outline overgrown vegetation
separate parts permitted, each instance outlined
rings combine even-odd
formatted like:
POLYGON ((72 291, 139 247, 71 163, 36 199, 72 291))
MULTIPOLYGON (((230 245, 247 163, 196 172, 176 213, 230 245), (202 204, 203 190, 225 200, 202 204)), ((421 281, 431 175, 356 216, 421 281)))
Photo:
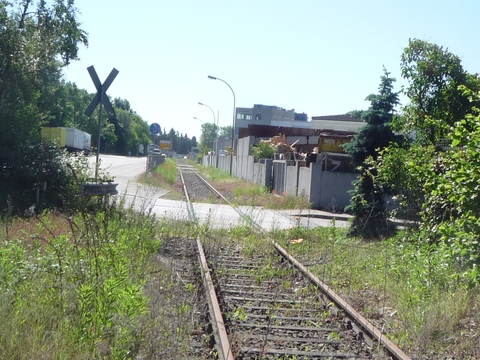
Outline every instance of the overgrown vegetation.
POLYGON ((351 236, 361 236, 367 239, 375 239, 391 235, 394 230, 388 218, 388 208, 385 198, 389 190, 387 186, 380 186, 375 180, 378 171, 364 163, 367 158, 377 160, 379 151, 391 144, 400 142, 400 136, 394 134, 390 126, 398 100, 398 94, 393 91, 393 83, 395 79, 389 77, 389 73, 384 69, 384 74, 381 78, 378 94, 371 94, 367 98, 371 103, 369 110, 355 112, 355 117, 365 120, 366 124, 359 130, 352 141, 343 145, 344 151, 352 157, 353 162, 359 171, 359 178, 354 183, 354 188, 349 194, 351 195, 350 204, 345 210, 354 214, 350 229, 351 236))
POLYGON ((182 296, 184 301, 189 301, 174 284, 177 277, 166 264, 161 264, 156 256, 163 243, 177 237, 195 237, 196 231, 192 224, 155 219, 152 215, 142 215, 129 210, 120 210, 123 205, 99 199, 90 205, 98 211, 84 210, 71 217, 53 212, 47 212, 29 219, 10 218, 1 223, 0 236, 0 312, 3 324, 0 336, 0 352, 9 358, 76 359, 132 359, 149 349, 156 354, 169 354, 169 358, 183 358, 188 352, 189 336, 179 337, 179 331, 188 335, 192 330, 188 308, 180 302, 178 296, 182 296), (151 290, 150 282, 164 288, 160 305, 157 291, 151 290), (171 328, 173 313, 178 313, 178 319, 184 319, 171 328), (179 345, 165 352, 165 341, 179 345), (160 323, 164 324, 164 328, 158 329, 160 323), (168 315, 161 309, 169 309, 168 315), (157 277, 163 280, 158 285, 157 277))
POLYGON ((142 317, 148 312, 148 299, 142 292, 145 264, 149 255, 157 250, 160 244, 156 234, 153 218, 132 213, 118 212, 114 206, 106 203, 96 205, 101 207, 100 212, 83 211, 74 216, 69 217, 51 213, 45 213, 29 221, 14 219, 5 222, 2 227, 0 257, 2 271, 0 278, 1 313, 4 326, 0 344, 1 352, 12 358, 128 358, 137 352, 141 342, 142 317))
POLYGON ((415 232, 404 232, 391 239, 380 242, 364 242, 360 239, 348 237, 347 230, 335 227, 308 229, 298 225, 289 230, 274 232, 273 238, 285 247, 323 281, 334 288, 338 292, 351 304, 364 314, 379 328, 384 329, 397 344, 412 357, 419 358, 427 354, 434 354, 434 359, 454 356, 464 359, 476 359, 480 356, 479 341, 476 325, 480 319, 479 314, 480 295, 478 288, 472 289, 469 279, 456 277, 458 264, 454 259, 442 256, 442 252, 427 244, 418 244, 414 242, 415 232))
POLYGON ((175 160, 170 158, 166 158, 164 162, 159 166, 155 169, 155 173, 160 175, 167 183, 168 184, 173 185, 174 183, 177 179, 178 175, 176 162, 175 160))
MULTIPOLYGON (((78 45, 87 43, 86 34, 80 27, 73 1, 54 1, 13 1, 0 3, 0 121, 0 206, 1 212, 0 251, 0 312, 3 323, 0 332, 0 353, 13 358, 123 359, 135 357, 140 351, 148 327, 162 322, 155 318, 146 321, 149 310, 149 300, 143 290, 149 271, 157 271, 168 279, 168 268, 149 263, 163 240, 176 236, 194 236, 197 231, 190 226, 176 222, 156 223, 152 216, 128 211, 104 199, 87 203, 78 195, 80 182, 89 175, 84 160, 39 142, 39 126, 75 126, 94 135, 91 143, 96 143, 96 123, 82 114, 92 95, 60 80, 62 67, 78 57, 78 45), (65 213, 47 212, 34 215, 43 208, 61 208, 65 213), (16 214, 29 215, 26 219, 16 218, 16 214)), ((382 198, 388 191, 399 206, 393 214, 415 221, 416 227, 380 242, 371 243, 347 236, 335 226, 310 230, 298 226, 270 234, 293 252, 322 279, 334 287, 382 328, 386 329, 400 346, 419 356, 434 354, 470 359, 480 358, 478 345, 480 256, 479 250, 480 218, 478 214, 480 173, 480 82, 477 76, 464 71, 459 58, 439 46, 414 38, 403 52, 401 62, 402 75, 408 82, 406 93, 410 101, 391 122, 393 131, 412 137, 400 145, 393 142, 378 153, 386 144, 361 144, 364 183, 359 181, 353 205, 364 219, 370 220, 371 210, 388 217, 382 198)), ((148 142, 148 126, 130 107, 128 102, 116 98, 117 119, 104 119, 102 145, 118 153, 136 152, 139 144, 148 142)), ((267 206, 276 209, 309 207, 304 199, 286 194, 272 194, 263 188, 247 186, 216 169, 208 169, 209 178, 217 188, 229 190, 238 204, 267 206)), ((395 98, 387 78, 382 99, 373 97, 367 120, 387 128, 395 98)), ((247 228, 228 229, 228 235, 243 243, 243 252, 266 251, 269 243, 247 228)), ((178 321, 160 337, 154 336, 165 347, 173 338, 180 343, 175 349, 184 349, 185 341, 172 332, 188 332, 188 325, 178 321)), ((174 161, 168 160, 159 169, 160 182, 174 183, 177 176, 174 161)), ((168 133, 164 129, 161 135, 186 148, 192 144, 173 130, 168 133)), ((375 221, 369 221, 369 233, 355 232, 367 238, 377 237, 375 221)), ((165 308, 174 309, 178 298, 166 296, 165 308)), ((200 229, 207 238, 216 236, 207 225, 200 229)), ((256 157, 269 157, 269 149, 259 149, 256 157)), ((173 287, 166 279, 162 286, 173 287)), ((380 136, 374 131, 367 136, 380 136)))
POLYGON ((399 207, 395 212, 402 216, 409 215, 411 220, 417 221, 418 229, 414 236, 405 237, 405 241, 411 241, 420 248, 427 247, 437 262, 455 262, 455 272, 452 276, 466 280, 472 287, 478 286, 480 258, 478 238, 480 234, 480 227, 478 191, 478 176, 480 168, 480 159, 478 152, 480 141, 480 115, 478 107, 480 103, 480 82, 477 75, 470 75, 463 70, 459 58, 442 48, 419 40, 411 40, 402 57, 402 74, 409 82, 407 93, 411 101, 402 114, 393 120, 394 129, 405 134, 414 131, 414 137, 410 137, 403 145, 393 144, 381 151, 377 159, 371 158, 367 160, 372 173, 379 175, 374 178, 377 187, 390 190, 399 207))
MULTIPOLYGON (((84 112, 94 95, 62 79, 62 71, 65 66, 78 59, 80 45, 88 45, 87 33, 81 26, 74 0, 61 0, 51 1, 27 0, 0 1, 0 121, 2 128, 0 135, 0 210, 20 213, 35 204, 38 209, 42 207, 65 206, 66 199, 71 199, 71 193, 64 191, 70 178, 64 169, 65 165, 55 151, 40 142, 40 130, 42 126, 77 128, 92 135, 91 142, 95 147, 100 135, 100 150, 106 153, 139 155, 139 145, 147 146, 150 141, 149 125, 132 108, 127 100, 117 98, 112 101, 115 114, 102 118, 101 135, 98 131, 98 107, 92 117, 87 117, 84 112), (53 196, 45 196, 46 203, 39 202, 39 191, 53 196), (44 182, 45 176, 50 181, 44 182)), ((155 140, 170 140, 174 151, 186 154, 196 143, 196 139, 178 133, 173 128, 167 133, 164 129, 155 140)))
POLYGON ((261 141, 255 145, 251 147, 251 152, 255 159, 257 161, 261 159, 272 159, 276 151, 276 147, 272 144, 269 142, 265 142, 261 141))

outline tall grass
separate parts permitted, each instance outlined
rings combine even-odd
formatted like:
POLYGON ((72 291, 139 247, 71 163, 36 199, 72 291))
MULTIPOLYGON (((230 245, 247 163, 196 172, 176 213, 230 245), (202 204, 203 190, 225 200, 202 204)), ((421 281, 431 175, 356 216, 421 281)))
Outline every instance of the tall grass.
POLYGON ((178 174, 176 166, 176 162, 175 160, 170 158, 166 158, 164 163, 160 165, 155 169, 155 173, 160 175, 167 183, 171 185, 174 184, 177 179, 178 174))
POLYGON ((200 168, 202 172, 210 181, 215 182, 233 182, 237 179, 229 174, 229 173, 222 170, 218 168, 212 167, 207 167, 201 166, 200 168))
POLYGON ((470 288, 467 280, 458 279, 454 274, 458 271, 454 262, 450 262, 440 254, 425 246, 421 247, 405 240, 405 234, 400 234, 396 237, 382 242, 365 242, 355 238, 347 237, 346 230, 334 227, 326 228, 307 229, 301 226, 296 226, 289 230, 275 232, 272 236, 284 246, 322 280, 331 286, 366 316, 372 320, 377 327, 386 331, 389 337, 408 353, 420 357, 433 354, 440 356, 455 355, 467 359, 476 359, 480 354, 478 346, 479 335, 474 332, 468 323, 472 322, 476 323, 480 318, 476 304, 480 303, 480 293, 478 288, 470 288))
POLYGON ((147 216, 116 211, 112 205, 105 204, 104 208, 95 213, 85 211, 70 217, 46 213, 28 221, 17 219, 8 223, 8 234, 5 225, 0 246, 0 313, 3 325, 0 330, 0 353, 12 359, 59 359, 132 358, 142 343, 142 318, 148 313, 148 298, 141 292, 144 281, 143 269, 148 255, 156 251, 160 243, 156 236, 154 220, 147 216))

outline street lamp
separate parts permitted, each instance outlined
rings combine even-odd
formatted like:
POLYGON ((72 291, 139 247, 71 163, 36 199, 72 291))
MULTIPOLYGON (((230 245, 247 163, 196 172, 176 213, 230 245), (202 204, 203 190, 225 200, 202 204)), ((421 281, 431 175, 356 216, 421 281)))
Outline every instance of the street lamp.
POLYGON ((214 80, 218 80, 226 84, 230 89, 233 95, 233 113, 232 132, 232 143, 231 150, 230 169, 230 175, 232 175, 233 161, 234 140, 235 128, 235 116, 236 108, 235 101, 236 103, 235 94, 231 86, 225 81, 219 78, 212 76, 208 75, 208 78, 214 80))
POLYGON ((203 125, 204 122, 200 119, 196 117, 192 117, 197 120, 199 120, 203 125))
POLYGON ((214 138, 215 144, 215 153, 218 157, 218 138, 217 134, 218 132, 218 124, 216 124, 216 119, 215 114, 212 108, 204 103, 198 102, 199 105, 205 106, 209 108, 212 113, 214 121, 213 124, 217 126, 217 128, 215 128, 215 140, 214 138))

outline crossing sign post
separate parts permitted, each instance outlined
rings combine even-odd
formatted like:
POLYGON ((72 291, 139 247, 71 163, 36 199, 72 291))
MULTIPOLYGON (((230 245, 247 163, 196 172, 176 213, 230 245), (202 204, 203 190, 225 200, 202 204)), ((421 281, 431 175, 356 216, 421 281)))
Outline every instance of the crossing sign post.
POLYGON ((99 156, 100 146, 101 121, 102 105, 105 109, 109 118, 114 118, 115 114, 114 110, 106 94, 107 89, 108 89, 119 72, 117 69, 113 68, 109 75, 103 84, 101 83, 99 78, 93 66, 88 67, 87 69, 94 84, 96 88, 97 92, 96 94, 89 104, 84 112, 86 116, 90 116, 98 105, 100 105, 99 111, 98 126, 98 136, 97 147, 96 160, 95 179, 97 179, 98 175, 99 156))

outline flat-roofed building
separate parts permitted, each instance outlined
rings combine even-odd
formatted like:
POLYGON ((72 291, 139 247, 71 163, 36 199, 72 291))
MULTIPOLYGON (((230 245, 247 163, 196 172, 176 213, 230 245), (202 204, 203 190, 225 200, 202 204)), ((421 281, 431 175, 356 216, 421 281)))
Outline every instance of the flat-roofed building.
POLYGON ((340 115, 314 116, 312 117, 311 126, 312 129, 327 130, 343 131, 352 132, 358 132, 359 128, 363 127, 366 123, 360 119, 357 118, 349 114, 342 114, 340 115))
POLYGON ((235 134, 235 138, 238 139, 239 129, 242 128, 248 128, 249 125, 263 125, 283 127, 302 128, 310 128, 311 124, 308 120, 307 114, 303 113, 297 113, 293 110, 295 109, 289 110, 276 106, 258 104, 254 104, 252 108, 236 107, 235 134))

